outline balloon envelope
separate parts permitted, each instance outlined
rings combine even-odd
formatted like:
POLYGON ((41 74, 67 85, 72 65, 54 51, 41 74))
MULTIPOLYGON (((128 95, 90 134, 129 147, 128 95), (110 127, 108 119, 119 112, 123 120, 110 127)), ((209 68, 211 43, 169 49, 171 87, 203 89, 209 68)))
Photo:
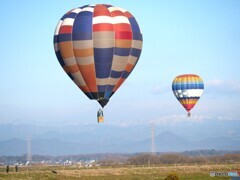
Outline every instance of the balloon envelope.
POLYGON ((195 105, 199 99, 203 92, 204 88, 204 84, 202 80, 198 75, 192 74, 184 74, 178 76, 173 80, 172 87, 173 92, 175 96, 178 100, 189 113, 190 113, 190 111, 195 105))
POLYGON ((136 20, 131 13, 121 8, 110 5, 102 4, 98 4, 94 5, 88 5, 73 9, 66 13, 60 20, 56 28, 54 38, 54 46, 56 55, 62 67, 75 84, 81 89, 88 98, 96 100, 104 107, 112 96, 127 78, 134 68, 137 63, 141 53, 142 45, 142 35, 140 29, 136 20))

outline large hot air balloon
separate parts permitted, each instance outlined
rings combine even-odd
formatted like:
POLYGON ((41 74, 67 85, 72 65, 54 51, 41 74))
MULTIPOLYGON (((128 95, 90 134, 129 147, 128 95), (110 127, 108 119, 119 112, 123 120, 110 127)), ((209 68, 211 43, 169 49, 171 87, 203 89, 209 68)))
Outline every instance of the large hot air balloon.
POLYGON ((183 106, 183 107, 187 110, 189 118, 191 116, 190 112, 197 102, 202 94, 204 89, 204 85, 202 80, 198 75, 192 74, 185 74, 177 76, 173 81, 172 86, 173 93, 178 100, 183 106))
POLYGON ((107 104, 110 98, 122 84, 133 70, 139 59, 142 47, 142 35, 140 29, 136 20, 131 13, 121 8, 110 5, 102 4, 88 5, 73 9, 66 13, 60 20, 56 28, 54 38, 54 44, 55 52, 59 62, 66 73, 72 80, 83 92, 89 99, 97 100, 103 108, 107 104))

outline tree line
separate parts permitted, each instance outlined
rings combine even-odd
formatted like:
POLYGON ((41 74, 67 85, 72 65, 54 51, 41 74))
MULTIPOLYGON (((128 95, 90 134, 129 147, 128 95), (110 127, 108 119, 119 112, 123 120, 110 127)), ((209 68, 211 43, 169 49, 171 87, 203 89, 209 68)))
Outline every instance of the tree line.
POLYGON ((240 162, 240 154, 226 154, 222 155, 204 156, 189 156, 184 154, 176 153, 165 153, 167 154, 154 155, 146 154, 142 154, 135 156, 131 157, 127 160, 126 164, 135 165, 146 165, 150 163, 153 164, 182 164, 187 163, 185 164, 194 163, 229 163, 240 162))

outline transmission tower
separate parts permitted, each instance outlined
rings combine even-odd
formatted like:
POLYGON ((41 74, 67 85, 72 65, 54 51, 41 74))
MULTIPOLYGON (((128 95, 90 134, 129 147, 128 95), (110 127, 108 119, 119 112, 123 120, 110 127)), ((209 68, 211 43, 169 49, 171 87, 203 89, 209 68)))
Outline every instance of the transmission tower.
POLYGON ((30 134, 27 138, 27 159, 26 159, 29 164, 32 164, 32 158, 31 145, 31 139, 30 134))
POLYGON ((155 126, 154 122, 151 122, 151 154, 154 155, 156 154, 156 148, 154 138, 154 130, 155 126))

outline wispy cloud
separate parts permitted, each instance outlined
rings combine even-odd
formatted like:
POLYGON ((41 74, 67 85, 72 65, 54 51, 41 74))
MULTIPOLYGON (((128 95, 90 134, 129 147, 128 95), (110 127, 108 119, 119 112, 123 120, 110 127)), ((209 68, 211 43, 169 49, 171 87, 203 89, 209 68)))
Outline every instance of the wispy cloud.
POLYGON ((155 85, 151 88, 151 92, 154 94, 161 94, 171 91, 171 85, 170 87, 168 86, 162 86, 158 84, 155 85))
POLYGON ((230 94, 228 93, 235 94, 240 94, 240 80, 232 80, 234 79, 229 80, 225 80, 217 78, 214 79, 210 80, 205 83, 205 89, 206 89, 216 92, 218 92, 214 94, 221 93, 226 93, 230 94))
MULTIPOLYGON (((233 80, 235 79, 226 80, 218 78, 215 78, 204 82, 205 86, 205 90, 215 91, 213 92, 216 94, 215 92, 221 93, 225 93, 228 92, 240 94, 240 80, 233 80)), ((152 93, 155 94, 162 94, 162 93, 171 91, 171 87, 162 86, 158 84, 154 86, 153 86, 151 90, 152 93)))
POLYGON ((234 120, 236 119, 232 117, 223 116, 219 116, 215 118, 217 118, 217 120, 225 121, 229 121, 234 120))

